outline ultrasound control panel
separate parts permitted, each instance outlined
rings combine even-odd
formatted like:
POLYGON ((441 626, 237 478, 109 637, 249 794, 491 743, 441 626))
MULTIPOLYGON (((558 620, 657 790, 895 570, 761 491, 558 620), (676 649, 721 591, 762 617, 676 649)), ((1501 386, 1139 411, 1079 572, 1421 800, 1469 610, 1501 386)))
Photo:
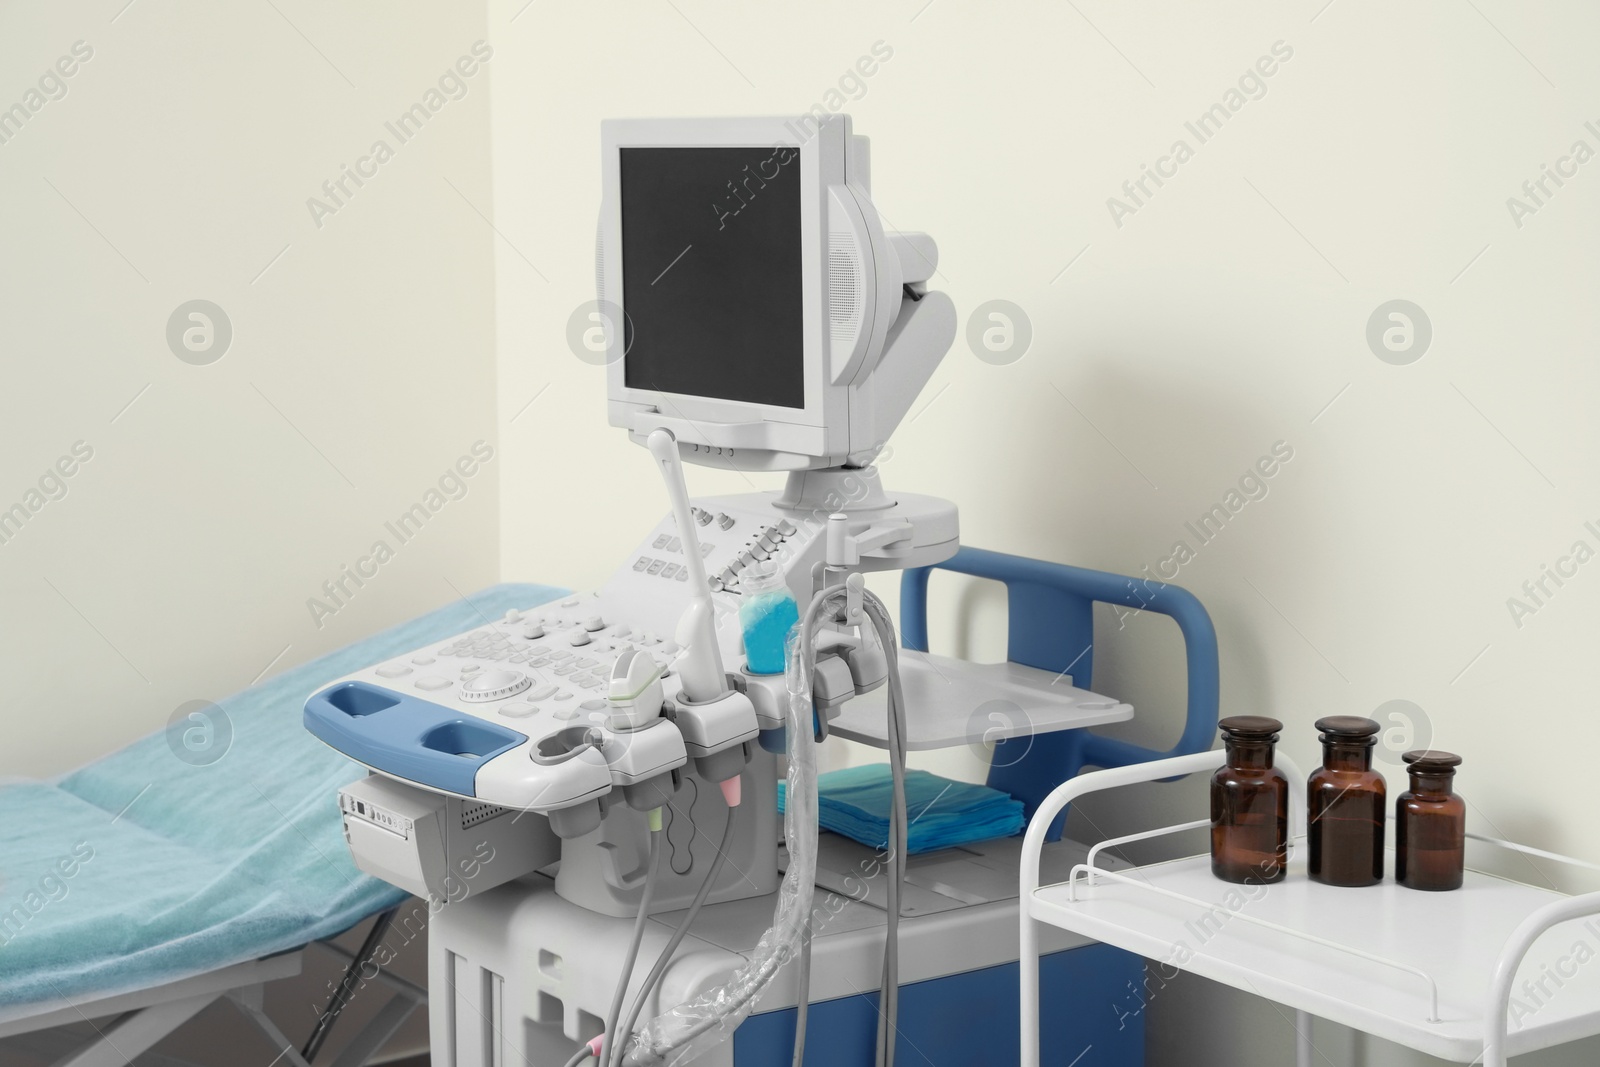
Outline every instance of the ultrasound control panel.
MULTIPOLYGON (((616 727, 609 695, 619 659, 632 653, 648 655, 659 669, 664 697, 670 702, 679 695, 674 663, 681 651, 674 630, 690 597, 681 536, 669 514, 646 536, 608 582, 597 590, 506 612, 465 632, 353 673, 310 698, 305 723, 316 736, 379 773, 431 789, 524 809, 549 810, 583 802, 615 786, 633 784, 685 762, 684 747, 675 730, 624 730, 616 727), (561 759, 575 737, 593 740, 593 755, 561 759)), ((811 565, 821 556, 821 527, 776 509, 769 494, 700 500, 692 510, 717 611, 717 632, 725 670, 737 674, 744 664, 737 615, 741 572, 756 561, 777 559, 798 599, 809 599, 811 565)))

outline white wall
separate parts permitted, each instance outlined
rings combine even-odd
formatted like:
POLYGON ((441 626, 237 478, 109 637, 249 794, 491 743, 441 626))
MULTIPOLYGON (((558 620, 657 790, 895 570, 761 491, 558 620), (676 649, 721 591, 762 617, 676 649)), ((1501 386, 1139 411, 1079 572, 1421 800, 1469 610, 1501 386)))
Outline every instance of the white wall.
MULTIPOLYGON (((1600 164, 1588 164, 1517 226, 1506 200, 1581 139, 1600 151, 1594 45, 1600 12, 1579 2, 1384 5, 1373 0, 1208 5, 833 3, 761 8, 731 3, 535 5, 495 0, 495 152, 502 419, 524 412, 505 432, 503 560, 507 576, 585 585, 603 578, 665 501, 647 462, 604 418, 601 372, 574 359, 564 341, 567 316, 591 295, 600 118, 627 115, 795 113, 816 103, 880 39, 895 51, 847 108, 874 142, 874 194, 894 226, 931 232, 942 248, 940 279, 964 315, 995 297, 1020 304, 1033 324, 1032 348, 1010 366, 981 362, 961 339, 897 436, 884 475, 890 486, 958 500, 967 544, 1130 573, 1168 558, 1179 539, 1199 550, 1175 578, 1205 601, 1221 633, 1224 707, 1283 717, 1292 755, 1313 762, 1312 719, 1410 700, 1413 738, 1393 734, 1390 751, 1430 741, 1466 756, 1460 782, 1479 826, 1600 861, 1594 821, 1546 771, 1558 751, 1580 761, 1600 743, 1586 667, 1600 609, 1600 564, 1583 567, 1518 626, 1506 602, 1579 539, 1600 550, 1593 402, 1600 164), (1368 317, 1394 298, 1418 303, 1432 322, 1432 345, 1409 366, 1380 361, 1365 340, 1368 317), (1294 453, 1209 544, 1186 530, 1280 441, 1294 453), (1185 129, 1275 46, 1288 57, 1206 144, 1185 129), (1106 202, 1182 137, 1194 154, 1117 225, 1106 202)), ((1242 1027, 1245 1053, 1219 1040, 1206 1064, 1284 1062, 1290 1035, 1271 1009, 1188 985, 1152 1007, 1159 1063, 1199 1063, 1183 1036, 1206 1019, 1242 1027)), ((1113 638, 1099 684, 1145 709, 1134 734, 1170 740, 1182 702, 1170 626, 1144 617, 1113 638)), ((1199 802, 1192 784, 1097 813, 1104 829, 1199 802)), ((771 479, 695 471, 695 492, 737 491, 771 479)), ((1345 1036, 1319 1031, 1319 1044, 1352 1063, 1345 1036)), ((978 652, 1000 648, 992 629, 969 643, 978 652)))
POLYGON ((257 679, 494 581, 497 572, 499 460, 488 463, 403 546, 383 525, 420 500, 477 440, 495 447, 492 274, 488 140, 488 72, 480 68, 407 144, 385 129, 488 33, 483 7, 407 3, 373 10, 285 1, 249 5, 114 3, 7 5, 0 12, 0 108, 37 103, 38 111, 0 128, 0 360, 0 508, 39 506, 20 527, 0 525, 0 601, 5 608, 0 670, 10 681, 0 775, 60 772, 161 726, 186 701, 220 699, 257 679), (170 314, 196 297, 220 305, 233 326, 230 346, 209 366, 180 361, 165 339, 170 314), (320 188, 366 156, 384 138, 394 154, 338 208, 320 188), (381 540, 395 552, 368 582, 334 602, 321 589, 381 540), (29 493, 77 441, 91 455, 50 499, 29 493), (67 79, 27 96, 78 41, 91 56, 67 79), (313 218, 312 196, 338 210, 313 218), (336 611, 313 612, 313 596, 336 611))
MULTIPOLYGON (((0 510, 34 504, 21 528, 0 524, 0 674, 8 679, 0 776, 57 774, 162 726, 187 701, 220 699, 254 681, 495 581, 498 571, 499 453, 403 545, 384 526, 424 497, 477 440, 497 448, 491 248, 487 70, 477 69, 405 144, 386 128, 489 34, 484 5, 143 2, 110 1, 0 6, 0 109, 29 109, 0 129, 0 510), (232 343, 208 366, 180 361, 165 338, 173 309, 198 297, 219 305, 232 323, 232 343), (340 207, 320 190, 382 138, 394 152, 340 207), (380 541, 395 551, 370 580, 333 602, 321 590, 380 541), (29 498, 42 476, 78 442, 93 456, 50 494, 29 498), (78 43, 91 56, 62 81, 38 80, 78 43), (338 210, 315 219, 306 201, 314 195, 338 210), (337 610, 313 615, 311 597, 337 610)), ((279 1050, 241 1032, 238 1014, 219 1006, 157 1049, 201 1062, 232 1063, 242 1047, 266 1064, 279 1050)), ((302 1039, 328 987, 332 959, 311 958, 304 978, 275 987, 267 1005, 288 1033, 302 1039)), ((425 1046, 426 1022, 419 1014, 392 1045, 403 1050, 425 1046)), ((401 963, 402 974, 421 975, 424 947, 401 963)), ((32 1062, 14 1041, 0 1059, 32 1062)), ((355 1005, 356 1024, 377 1005, 355 1005)))

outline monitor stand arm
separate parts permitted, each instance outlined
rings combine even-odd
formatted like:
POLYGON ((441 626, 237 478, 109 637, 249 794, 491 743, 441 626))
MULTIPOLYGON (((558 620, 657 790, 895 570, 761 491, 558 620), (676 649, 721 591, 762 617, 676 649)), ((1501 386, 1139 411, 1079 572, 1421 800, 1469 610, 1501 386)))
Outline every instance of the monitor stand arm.
POLYGON ((824 533, 827 547, 826 565, 830 570, 857 572, 903 569, 933 565, 949 559, 959 546, 959 523, 956 505, 940 498, 904 493, 886 494, 875 466, 792 471, 774 506, 793 521, 824 533))

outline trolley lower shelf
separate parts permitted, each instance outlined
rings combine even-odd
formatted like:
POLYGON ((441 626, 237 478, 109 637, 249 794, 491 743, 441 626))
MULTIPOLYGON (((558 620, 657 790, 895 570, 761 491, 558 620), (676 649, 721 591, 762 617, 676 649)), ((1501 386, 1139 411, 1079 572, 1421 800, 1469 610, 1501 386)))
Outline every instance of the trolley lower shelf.
MULTIPOLYGON (((1377 886, 1354 890, 1310 882, 1301 859, 1293 858, 1281 883, 1235 885, 1214 878, 1206 855, 1133 868, 1109 869, 1096 859, 1107 846, 1206 824, 1190 823, 1101 844, 1065 883, 1041 886, 1030 859, 1051 819, 1071 799, 1099 789, 1213 769, 1221 764, 1222 752, 1213 752, 1081 776, 1060 788, 1033 817, 1022 856, 1024 1065, 1037 1042, 1036 1009, 1029 1029, 1028 989, 1038 978, 1027 953, 1035 922, 1061 928, 1143 955, 1158 968, 1191 972, 1447 1060, 1501 1067, 1505 1058, 1600 1033, 1600 893, 1574 897, 1469 869, 1462 889, 1438 894, 1405 889, 1389 879, 1377 886)), ((1283 767, 1291 781, 1305 781, 1291 765, 1283 767)), ((1578 862, 1536 851, 1551 861, 1578 862)), ((1310 1053, 1302 1034, 1302 1062, 1310 1053)))

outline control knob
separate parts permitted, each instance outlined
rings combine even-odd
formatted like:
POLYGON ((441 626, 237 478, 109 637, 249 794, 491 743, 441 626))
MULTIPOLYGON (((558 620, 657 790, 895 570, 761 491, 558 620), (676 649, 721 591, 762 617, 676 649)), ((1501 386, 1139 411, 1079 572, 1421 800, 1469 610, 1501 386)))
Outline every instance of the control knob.
POLYGON ((461 684, 461 699, 470 702, 487 702, 503 699, 526 690, 531 684, 531 678, 519 672, 499 669, 476 673, 461 684))

